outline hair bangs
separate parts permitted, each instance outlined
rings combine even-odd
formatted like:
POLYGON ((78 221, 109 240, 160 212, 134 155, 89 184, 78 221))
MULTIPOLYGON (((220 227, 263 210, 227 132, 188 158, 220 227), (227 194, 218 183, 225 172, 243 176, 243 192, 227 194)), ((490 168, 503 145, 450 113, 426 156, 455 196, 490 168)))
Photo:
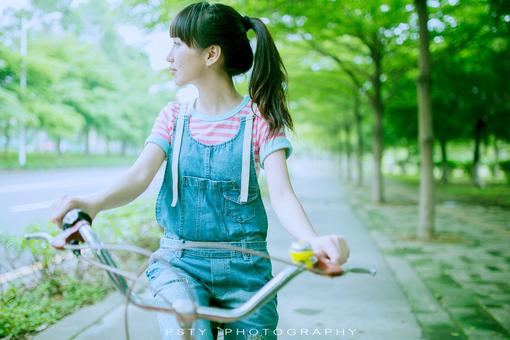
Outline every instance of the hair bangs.
POLYGON ((201 3, 197 3, 189 6, 180 11, 172 20, 170 24, 170 36, 180 38, 184 43, 190 47, 199 47, 197 39, 200 33, 199 31, 200 25, 204 12, 209 5, 206 1, 201 3))
POLYGON ((193 38, 194 36, 193 27, 196 27, 193 22, 193 17, 188 13, 184 13, 181 11, 174 17, 170 24, 170 37, 174 38, 178 38, 182 40, 185 44, 191 47, 197 44, 193 38))

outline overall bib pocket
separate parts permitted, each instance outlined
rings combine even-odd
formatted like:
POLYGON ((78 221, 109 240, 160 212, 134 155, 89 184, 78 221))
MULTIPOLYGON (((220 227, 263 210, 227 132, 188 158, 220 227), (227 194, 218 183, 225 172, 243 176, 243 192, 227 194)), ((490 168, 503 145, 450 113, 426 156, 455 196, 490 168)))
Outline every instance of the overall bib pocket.
POLYGON ((225 216, 237 222, 242 223, 254 218, 256 215, 255 204, 255 200, 258 198, 257 189, 249 189, 247 202, 240 202, 240 189, 223 189, 223 195, 225 199, 225 203, 224 212, 225 216))

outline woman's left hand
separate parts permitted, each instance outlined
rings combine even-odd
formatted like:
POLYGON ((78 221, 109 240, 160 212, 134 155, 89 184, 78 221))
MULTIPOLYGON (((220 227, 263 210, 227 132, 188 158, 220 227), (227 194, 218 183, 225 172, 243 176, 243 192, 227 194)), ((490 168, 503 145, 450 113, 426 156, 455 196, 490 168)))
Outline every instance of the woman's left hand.
POLYGON ((337 275, 341 275, 343 271, 340 265, 347 261, 350 251, 344 238, 339 235, 328 235, 324 236, 318 236, 308 240, 313 250, 314 254, 318 259, 318 263, 316 266, 318 269, 325 270, 328 274, 333 276, 337 275))

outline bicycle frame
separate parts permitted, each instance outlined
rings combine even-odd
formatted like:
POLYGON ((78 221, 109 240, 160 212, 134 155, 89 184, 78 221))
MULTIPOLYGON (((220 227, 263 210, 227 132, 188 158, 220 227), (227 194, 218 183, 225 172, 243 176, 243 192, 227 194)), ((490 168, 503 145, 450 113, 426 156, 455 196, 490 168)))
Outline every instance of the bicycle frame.
MULTIPOLYGON (((152 311, 175 314, 185 330, 189 329, 192 323, 198 318, 223 323, 232 322, 246 317, 253 313, 276 295, 279 290, 295 277, 307 269, 305 262, 298 262, 294 265, 290 265, 285 268, 273 278, 241 306, 233 309, 224 309, 215 307, 196 305, 192 300, 178 300, 169 304, 162 301, 152 300, 146 299, 141 297, 129 288, 123 276, 109 270, 108 274, 117 290, 128 299, 131 303, 140 308, 152 311)), ((104 245, 88 223, 83 221, 79 221, 82 225, 78 229, 79 233, 83 239, 88 245, 100 263, 114 269, 118 269, 108 250, 104 249, 104 245)), ((28 240, 35 239, 42 239, 52 243, 53 237, 46 233, 40 232, 24 236, 28 240)), ((347 268, 343 272, 367 273, 374 276, 376 272, 374 269, 356 268, 347 268)), ((309 261, 308 266, 312 265, 318 260, 313 256, 307 260, 309 261)), ((183 339, 193 339, 192 335, 188 333, 182 335, 183 339)))

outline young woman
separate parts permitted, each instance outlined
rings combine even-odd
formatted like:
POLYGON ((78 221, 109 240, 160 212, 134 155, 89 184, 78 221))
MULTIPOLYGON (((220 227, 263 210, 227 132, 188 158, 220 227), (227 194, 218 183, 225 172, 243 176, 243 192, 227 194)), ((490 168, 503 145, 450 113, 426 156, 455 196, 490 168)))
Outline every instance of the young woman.
MULTIPOLYGON (((200 97, 189 103, 170 102, 160 113, 140 157, 126 173, 96 195, 86 198, 60 196, 52 207, 51 220, 60 226, 66 212, 74 208, 82 208, 94 218, 98 212, 129 203, 145 191, 166 158, 167 166, 163 184, 156 203, 156 218, 165 231, 156 255, 183 243, 206 242, 234 245, 266 252, 267 219, 258 184, 259 168, 265 169, 272 206, 282 225, 296 239, 309 242, 321 261, 322 268, 334 274, 349 257, 349 250, 343 237, 337 235, 317 236, 294 193, 288 175, 286 159, 293 150, 283 131, 294 128, 288 109, 285 89, 286 77, 285 69, 269 31, 260 19, 242 16, 229 6, 204 2, 190 5, 177 14, 170 24, 170 35, 173 39, 173 45, 167 57, 176 86, 194 84, 198 89, 200 97), (249 96, 243 96, 236 91, 232 78, 249 71, 253 65, 249 86, 249 96), (257 43, 254 57, 246 34, 251 28, 255 32, 257 43)), ((203 306, 213 303, 227 308, 239 306, 271 278, 271 264, 269 260, 223 250, 196 248, 167 253, 161 258, 177 270, 173 271, 160 261, 152 261, 146 272, 156 299, 171 301, 192 296, 203 306)), ((262 338, 273 339, 278 320, 276 297, 256 313, 243 320, 224 326, 231 331, 225 334, 226 339, 262 338)), ((175 317, 168 314, 157 314, 164 339, 177 339, 179 326, 175 317)), ((209 321, 199 320, 194 326, 196 339, 212 339, 209 321)))

